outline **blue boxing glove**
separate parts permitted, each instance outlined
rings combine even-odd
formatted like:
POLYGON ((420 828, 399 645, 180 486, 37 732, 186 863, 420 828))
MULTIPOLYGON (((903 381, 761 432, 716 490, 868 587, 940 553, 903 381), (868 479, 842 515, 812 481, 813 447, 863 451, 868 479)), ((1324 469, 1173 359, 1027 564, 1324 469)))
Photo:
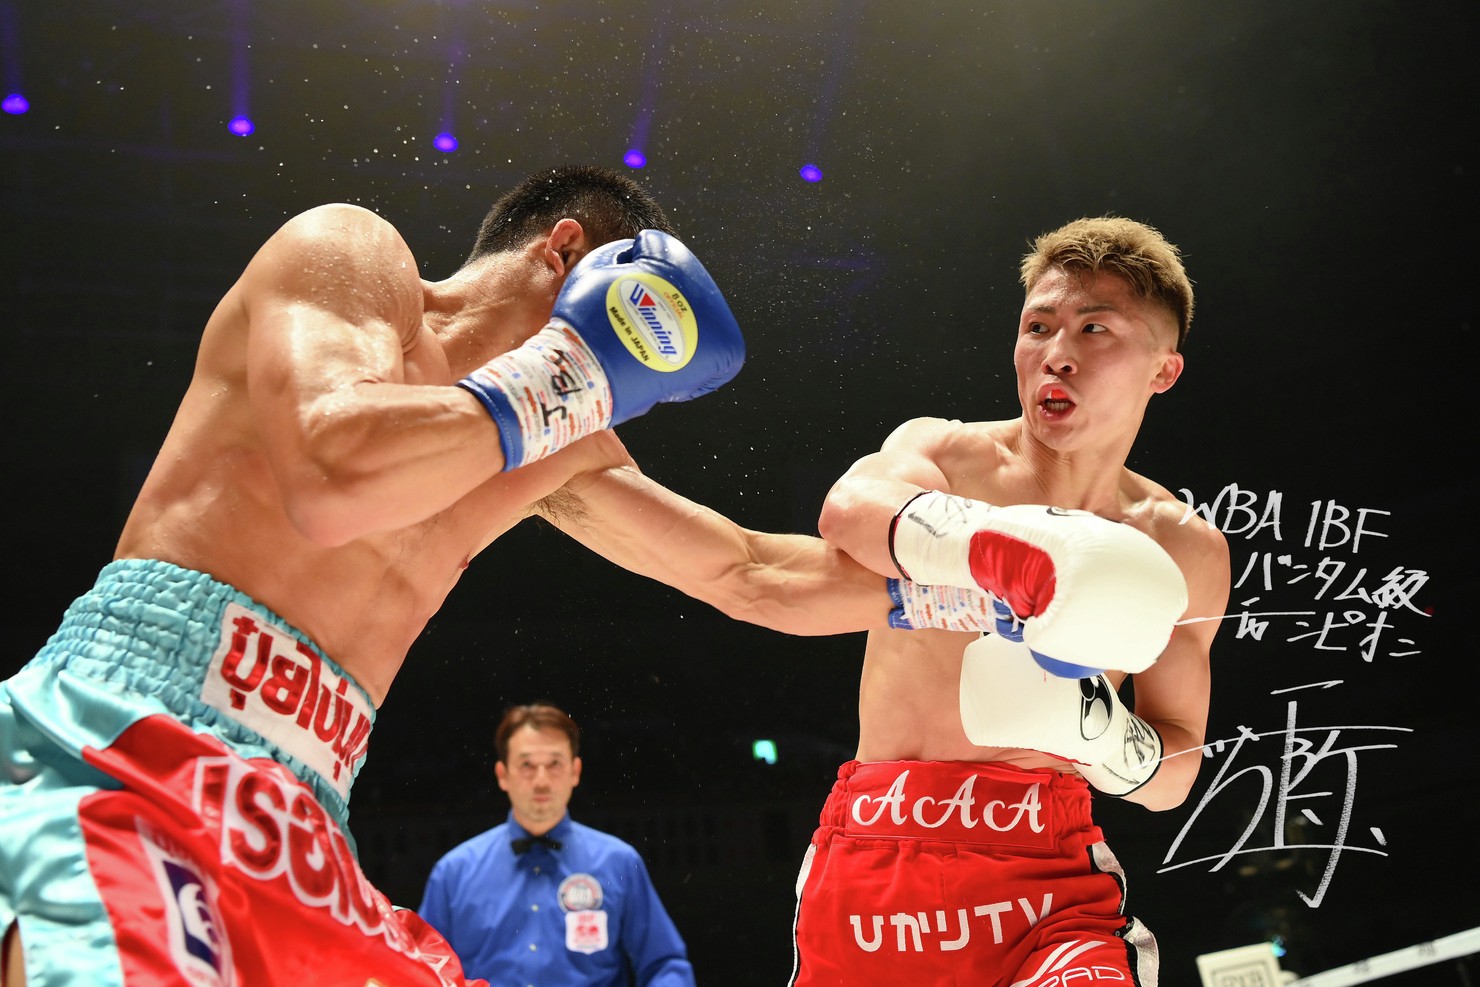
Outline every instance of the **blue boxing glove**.
POLYGON ((744 343, 738 325, 717 285, 696 257, 676 237, 646 229, 635 238, 615 241, 593 250, 572 269, 556 301, 549 324, 519 348, 494 358, 457 383, 475 395, 498 425, 506 471, 541 459, 581 438, 647 413, 656 403, 688 400, 721 387, 738 373, 744 359, 744 343))

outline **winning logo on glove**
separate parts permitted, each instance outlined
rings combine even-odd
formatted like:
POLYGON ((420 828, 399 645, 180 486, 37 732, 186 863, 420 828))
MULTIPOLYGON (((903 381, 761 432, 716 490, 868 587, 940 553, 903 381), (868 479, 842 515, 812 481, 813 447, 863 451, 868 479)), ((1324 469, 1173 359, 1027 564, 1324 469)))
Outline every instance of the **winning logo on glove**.
POLYGON ((610 323, 628 350, 648 369, 663 372, 677 371, 687 365, 695 352, 698 332, 697 323, 692 308, 679 290, 666 280, 654 274, 640 273, 614 280, 607 290, 607 312, 610 323))

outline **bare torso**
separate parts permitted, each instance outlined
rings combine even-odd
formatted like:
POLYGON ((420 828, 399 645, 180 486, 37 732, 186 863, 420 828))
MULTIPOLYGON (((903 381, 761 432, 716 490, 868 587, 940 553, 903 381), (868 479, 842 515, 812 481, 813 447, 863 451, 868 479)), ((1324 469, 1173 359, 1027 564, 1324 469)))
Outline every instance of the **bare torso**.
MULTIPOLYGON (((1033 750, 977 747, 967 739, 959 717, 959 683, 963 651, 978 635, 963 632, 875 630, 869 632, 861 678, 859 706, 860 732, 858 760, 953 760, 1009 762, 1025 768, 1043 767, 1068 768, 1067 763, 1033 750)), ((952 437, 937 460, 954 494, 994 504, 1047 503, 1042 487, 1010 446, 1016 431, 1016 422, 952 423, 952 437)), ((1102 509, 1095 512, 1146 531, 1176 555, 1178 520, 1184 516, 1182 506, 1167 490, 1127 470, 1122 470, 1119 517, 1102 509)), ((1118 686, 1126 676, 1111 672, 1111 682, 1118 686)))
MULTIPOLYGON (((617 462, 625 455, 610 433, 600 433, 524 470, 496 474, 437 514, 399 529, 361 536, 331 548, 308 539, 291 520, 267 451, 262 421, 264 402, 284 397, 248 393, 248 347, 256 328, 248 315, 251 288, 246 277, 227 293, 206 326, 193 378, 166 439, 126 523, 115 551, 116 558, 152 558, 203 571, 253 597, 303 631, 368 691, 377 704, 382 701, 409 648, 477 552, 530 513, 530 506, 560 488, 581 466, 603 456, 617 462)), ((451 384, 455 378, 440 338, 425 325, 423 311, 400 312, 401 384, 451 384)), ((400 286, 410 298, 423 289, 413 266, 403 276, 416 284, 400 286)), ((497 442, 491 426, 482 441, 497 442)))

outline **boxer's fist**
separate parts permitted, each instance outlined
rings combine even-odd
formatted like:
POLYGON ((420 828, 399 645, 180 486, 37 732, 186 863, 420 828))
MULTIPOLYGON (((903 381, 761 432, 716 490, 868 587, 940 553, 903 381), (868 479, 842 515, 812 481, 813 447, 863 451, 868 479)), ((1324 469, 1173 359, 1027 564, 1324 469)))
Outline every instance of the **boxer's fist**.
POLYGON ((494 359, 458 383, 478 398, 498 425, 507 470, 547 456, 581 437, 645 414, 655 403, 687 400, 716 389, 734 377, 744 362, 744 345, 740 329, 718 287, 697 258, 677 238, 646 229, 633 239, 615 241, 592 251, 572 269, 556 301, 550 324, 521 347, 494 359))
POLYGON ((655 403, 687 400, 718 388, 737 374, 744 360, 744 345, 740 329, 719 289, 697 258, 676 238, 654 230, 644 230, 633 240, 610 243, 588 254, 571 273, 554 306, 554 317, 571 326, 588 344, 606 372, 612 389, 612 426, 646 413, 655 403))
POLYGON ((1031 749, 1077 763, 1080 774, 1095 788, 1110 795, 1124 796, 1142 786, 1157 772, 1163 753, 1162 738, 1152 726, 1126 708, 1104 674, 1074 680, 1050 674, 1036 663, 1025 645, 989 633, 968 646, 963 653, 959 695, 960 715, 967 738, 977 746, 1031 749))
POLYGON ((1162 652, 1187 604, 1187 588, 1179 567, 1152 538, 1133 528, 1087 512, 1028 505, 1000 507, 928 490, 908 502, 895 518, 890 533, 890 551, 904 577, 915 581, 981 588, 1004 603, 1021 626, 1005 620, 1002 633, 1027 644, 1040 664, 1054 674, 1072 678, 1093 677, 1108 667, 1133 673, 1149 667, 1162 652))

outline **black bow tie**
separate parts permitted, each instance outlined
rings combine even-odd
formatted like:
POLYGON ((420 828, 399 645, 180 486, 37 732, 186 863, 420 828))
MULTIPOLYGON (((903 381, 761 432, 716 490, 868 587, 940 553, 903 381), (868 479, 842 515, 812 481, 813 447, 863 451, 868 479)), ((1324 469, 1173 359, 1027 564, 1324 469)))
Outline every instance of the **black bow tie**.
POLYGON ((515 853, 521 855, 529 850, 536 844, 542 844, 556 851, 562 849, 562 843, 544 834, 535 835, 525 838, 516 838, 512 840, 512 847, 515 853))

